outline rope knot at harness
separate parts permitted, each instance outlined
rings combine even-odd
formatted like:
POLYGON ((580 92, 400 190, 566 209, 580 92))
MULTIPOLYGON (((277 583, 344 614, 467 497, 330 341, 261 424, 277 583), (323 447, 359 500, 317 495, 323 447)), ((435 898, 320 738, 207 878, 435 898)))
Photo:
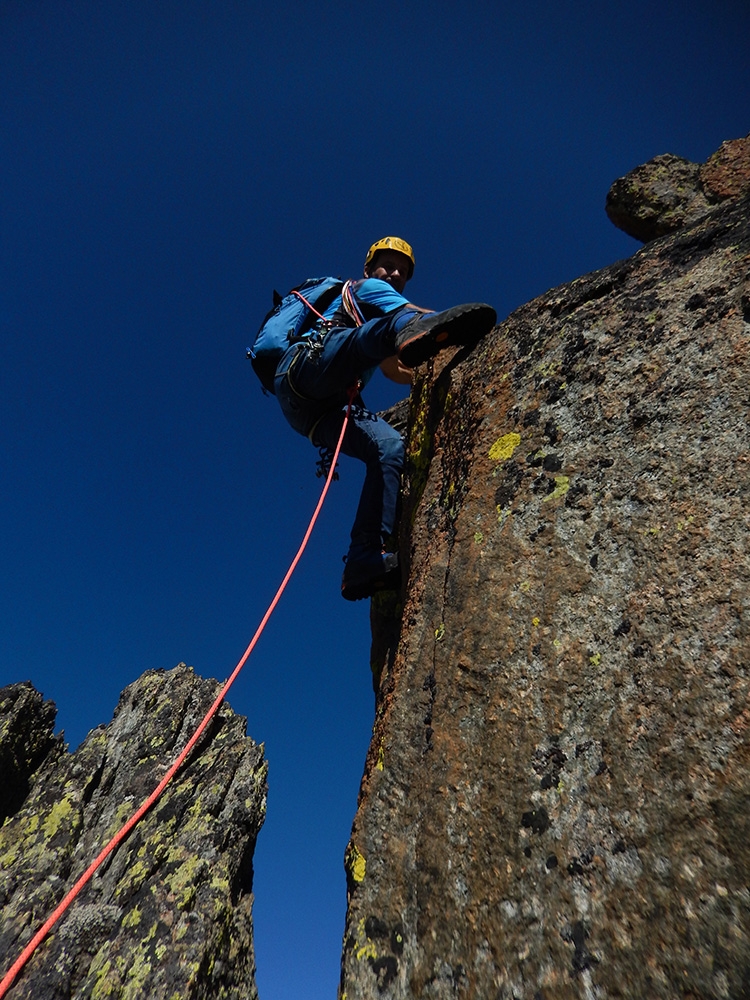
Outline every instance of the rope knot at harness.
MULTIPOLYGON (((319 458, 316 464, 316 477, 321 478, 330 476, 334 480, 339 480, 339 475, 335 468, 334 462, 337 457, 338 451, 326 446, 318 448, 319 454, 319 458)), ((363 387, 362 381, 358 380, 354 385, 347 390, 348 402, 345 420, 345 424, 347 423, 351 413, 351 409, 355 399, 363 387)))

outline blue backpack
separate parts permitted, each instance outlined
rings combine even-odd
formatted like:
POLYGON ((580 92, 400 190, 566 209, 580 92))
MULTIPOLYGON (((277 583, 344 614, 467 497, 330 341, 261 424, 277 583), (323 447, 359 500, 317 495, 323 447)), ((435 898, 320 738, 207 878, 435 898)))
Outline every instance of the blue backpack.
POLYGON ((274 305, 261 324, 252 346, 246 353, 265 390, 274 394, 274 378, 277 366, 290 344, 303 340, 309 333, 318 317, 295 292, 299 292, 318 312, 323 313, 341 292, 344 283, 340 278, 326 277, 307 280, 283 297, 274 290, 274 305))

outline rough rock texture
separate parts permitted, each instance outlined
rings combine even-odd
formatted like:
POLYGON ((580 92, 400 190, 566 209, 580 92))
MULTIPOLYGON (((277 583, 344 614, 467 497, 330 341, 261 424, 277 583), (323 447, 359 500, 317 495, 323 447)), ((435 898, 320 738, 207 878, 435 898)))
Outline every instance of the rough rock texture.
POLYGON ((0 787, 0 824, 10 815, 16 812, 28 794, 31 777, 46 757, 62 752, 62 740, 54 736, 53 731, 56 709, 52 702, 43 702, 42 696, 28 683, 0 689, 0 773, 2 780, 0 787))
MULTIPOLYGON (((265 810, 266 772, 262 748, 245 736, 245 720, 224 704, 195 751, 152 809, 99 870, 31 960, 8 994, 9 1000, 68 998, 102 1000, 234 998, 256 998, 252 933, 252 855, 265 810)), ((220 687, 182 664, 170 671, 149 671, 124 691, 110 725, 93 730, 78 750, 70 755, 52 731, 56 709, 26 683, 0 689, 0 761, 3 779, 0 804, 8 818, 0 830, 0 977, 112 836, 151 793, 214 701, 220 687)))
POLYGON ((702 219, 718 204, 729 198, 736 198, 750 192, 750 136, 728 141, 702 165, 671 154, 660 155, 615 181, 608 194, 605 207, 610 220, 619 228, 635 238, 644 242, 663 236, 702 219))
POLYGON ((340 995, 348 1000, 525 1000, 750 997, 750 568, 748 553, 750 474, 750 207, 747 196, 713 209, 705 221, 648 245, 633 257, 550 292, 515 312, 466 357, 459 352, 422 369, 412 395, 402 549, 409 576, 399 601, 374 601, 374 668, 379 682, 376 720, 346 862, 349 889, 340 995))

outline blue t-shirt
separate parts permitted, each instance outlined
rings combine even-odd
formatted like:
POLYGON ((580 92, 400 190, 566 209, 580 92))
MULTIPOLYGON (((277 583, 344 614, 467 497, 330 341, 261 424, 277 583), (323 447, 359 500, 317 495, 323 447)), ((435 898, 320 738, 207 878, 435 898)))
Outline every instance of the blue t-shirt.
MULTIPOLYGON (((356 302, 365 321, 384 316, 408 304, 408 300, 393 288, 388 282, 374 278, 364 278, 352 283, 351 288, 356 302)), ((354 326, 353 322, 344 311, 340 294, 323 313, 324 318, 338 322, 342 325, 354 326)), ((362 384, 367 384, 377 369, 373 367, 362 373, 362 384)))
MULTIPOLYGON (((407 299, 393 288, 388 282, 374 278, 365 278, 352 283, 352 291, 365 320, 383 316, 409 303, 407 299)), ((332 319, 337 311, 342 308, 342 299, 339 295, 324 312, 324 318, 332 319)))

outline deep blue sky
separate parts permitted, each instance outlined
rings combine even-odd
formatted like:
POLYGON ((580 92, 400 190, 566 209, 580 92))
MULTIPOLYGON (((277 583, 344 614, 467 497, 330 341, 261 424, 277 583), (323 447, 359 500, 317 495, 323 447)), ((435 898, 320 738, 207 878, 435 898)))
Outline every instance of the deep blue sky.
MULTIPOLYGON (((59 706, 58 722, 73 749, 93 726, 110 719, 121 690, 145 670, 187 661, 201 674, 223 679, 233 670, 295 552, 320 490, 313 449, 284 424, 275 400, 264 397, 243 354, 272 296, 318 273, 358 277, 368 243, 391 232, 414 245, 418 266, 408 294, 418 303, 439 309, 464 300, 489 300, 502 316, 547 289, 631 254, 639 245, 610 226, 602 206, 612 180, 660 152, 704 160, 725 140, 750 132, 749 9, 746 0, 561 4, 423 0, 375 5, 212 0, 0 0, 0 381, 0 601, 0 684, 29 679, 59 706)), ((229 698, 270 760, 269 812, 256 852, 256 942, 261 1000, 335 997, 345 905, 344 856, 373 716, 367 603, 346 604, 337 591, 362 469, 345 459, 301 568, 229 698)), ((384 382, 368 393, 372 406, 399 398, 384 382)))

